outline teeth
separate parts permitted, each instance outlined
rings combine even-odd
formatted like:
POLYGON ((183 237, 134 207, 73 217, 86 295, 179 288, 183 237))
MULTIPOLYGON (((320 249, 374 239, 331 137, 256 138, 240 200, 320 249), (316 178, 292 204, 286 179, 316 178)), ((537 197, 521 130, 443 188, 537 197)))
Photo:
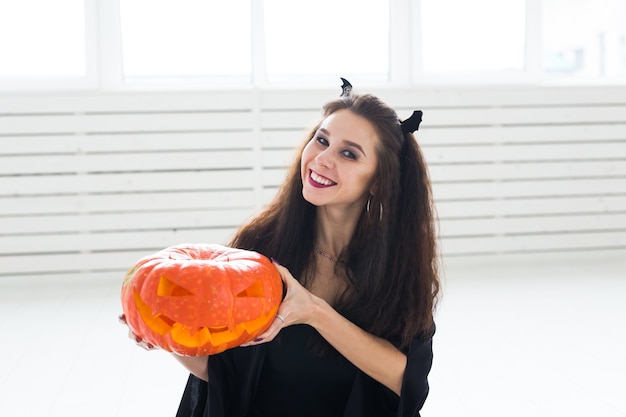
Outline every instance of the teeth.
POLYGON ((311 178, 316 182, 320 184, 329 186, 334 184, 335 183, 331 181, 324 178, 317 174, 313 171, 311 171, 311 178))

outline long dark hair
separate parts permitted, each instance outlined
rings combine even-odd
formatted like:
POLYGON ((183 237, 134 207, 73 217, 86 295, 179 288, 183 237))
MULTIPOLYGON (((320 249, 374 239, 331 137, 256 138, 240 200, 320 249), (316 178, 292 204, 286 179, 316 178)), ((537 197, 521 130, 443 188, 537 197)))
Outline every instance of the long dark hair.
MULTIPOLYGON (((323 108, 323 119, 340 109, 347 109, 369 121, 377 131, 380 140, 377 147, 378 165, 375 175, 376 191, 361 214, 352 239, 340 256, 338 267, 345 268, 342 275, 348 280, 349 289, 334 308, 367 331, 392 341, 402 348, 406 348, 414 337, 429 334, 433 331, 433 313, 439 289, 436 223, 428 171, 418 144, 411 133, 403 134, 396 112, 375 96, 351 94, 329 102, 323 108)), ((230 243, 231 246, 257 251, 276 259, 289 269, 293 276, 303 282, 304 275, 312 263, 315 237, 316 207, 305 200, 302 195, 301 157, 304 147, 314 136, 322 122, 320 121, 303 143, 283 185, 273 200, 262 213, 240 228, 230 243)))

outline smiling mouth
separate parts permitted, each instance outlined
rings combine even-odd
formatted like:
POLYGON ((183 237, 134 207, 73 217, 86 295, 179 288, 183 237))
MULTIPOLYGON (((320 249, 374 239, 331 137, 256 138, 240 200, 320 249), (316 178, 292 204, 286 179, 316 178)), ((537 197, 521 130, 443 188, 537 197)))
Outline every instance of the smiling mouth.
POLYGON ((322 186, 329 186, 336 185, 336 183, 322 176, 311 170, 310 171, 310 178, 314 183, 319 185, 322 186))

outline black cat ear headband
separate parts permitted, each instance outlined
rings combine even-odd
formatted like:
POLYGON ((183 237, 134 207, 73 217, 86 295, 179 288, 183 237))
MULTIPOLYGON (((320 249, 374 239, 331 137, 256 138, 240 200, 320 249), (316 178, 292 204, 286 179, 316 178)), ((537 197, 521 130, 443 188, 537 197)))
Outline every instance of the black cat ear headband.
MULTIPOLYGON (((422 116, 423 112, 420 110, 416 110, 409 118, 405 120, 400 122, 401 127, 403 134, 412 133, 417 131, 422 120, 422 116)), ((348 96, 351 94, 353 86, 346 79, 342 78, 341 79, 343 83, 341 87, 342 89, 341 97, 348 96)))

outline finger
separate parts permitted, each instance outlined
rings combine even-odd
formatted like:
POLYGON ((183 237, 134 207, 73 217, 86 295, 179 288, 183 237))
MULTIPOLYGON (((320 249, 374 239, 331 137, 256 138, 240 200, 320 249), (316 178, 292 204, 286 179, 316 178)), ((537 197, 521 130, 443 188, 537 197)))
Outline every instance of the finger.
POLYGON ((138 342, 137 345, 148 351, 153 350, 156 348, 151 344, 142 340, 143 341, 138 342))
POLYGON ((272 260, 273 263, 277 270, 278 270, 281 281, 283 285, 283 291, 282 298, 284 299, 289 291, 289 288, 290 284, 288 280, 288 276, 290 275, 287 269, 278 263, 274 260, 272 260))
POLYGON ((274 260, 273 262, 279 273, 283 282, 284 282, 287 287, 289 287, 289 285, 292 281, 297 281, 292 275, 289 270, 285 267, 281 265, 274 260))
POLYGON ((252 346, 272 341, 278 334, 283 327, 285 326, 281 315, 277 315, 268 329, 263 333, 251 341, 247 343, 240 345, 243 347, 252 346))
POLYGON ((285 317, 277 313, 274 319, 275 320, 279 320, 281 323, 281 327, 283 327, 286 321, 285 317))
POLYGON ((133 333, 133 332, 129 330, 128 336, 130 339, 135 341, 136 345, 146 350, 153 350, 157 348, 153 345, 147 342, 138 336, 133 333))
POLYGON ((279 263, 279 262, 274 259, 272 259, 272 261, 273 265, 277 268, 281 275, 285 275, 287 273, 288 275, 288 269, 279 263))

